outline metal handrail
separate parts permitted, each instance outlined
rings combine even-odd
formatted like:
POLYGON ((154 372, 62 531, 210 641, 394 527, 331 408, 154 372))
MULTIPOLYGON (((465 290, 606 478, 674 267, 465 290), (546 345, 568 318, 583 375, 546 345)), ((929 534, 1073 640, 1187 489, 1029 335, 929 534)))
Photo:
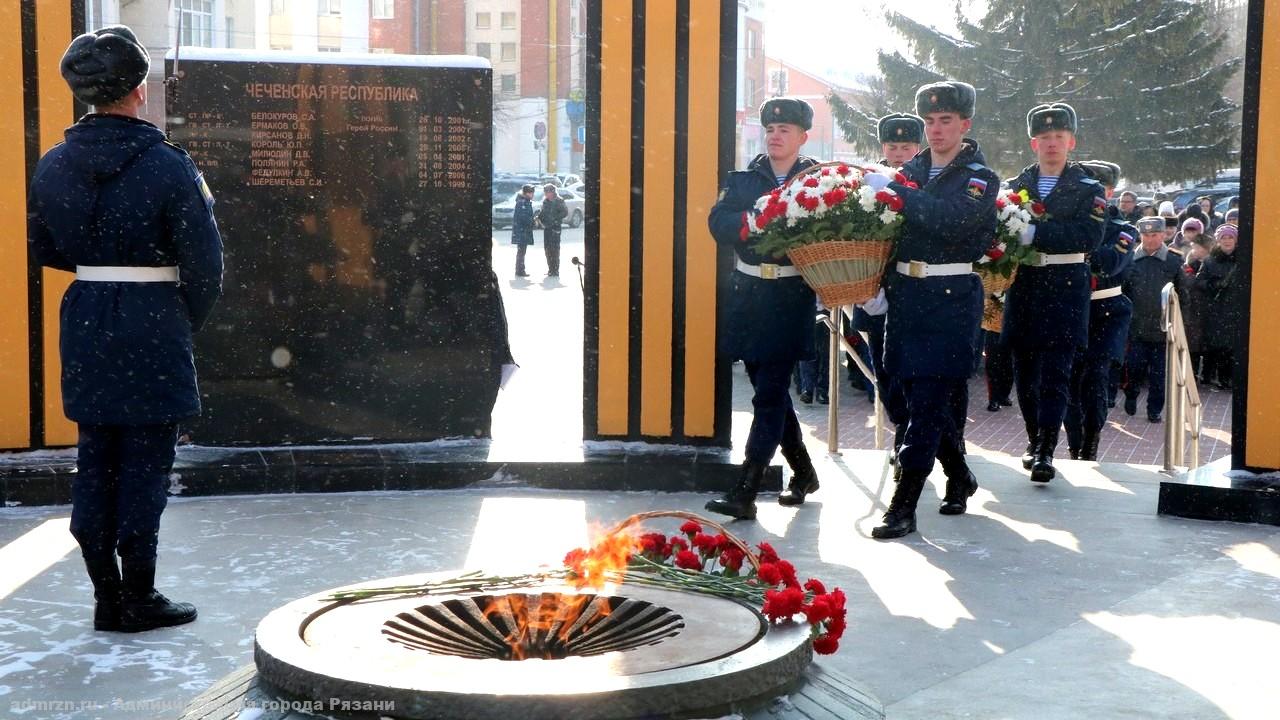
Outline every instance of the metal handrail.
MULTIPOLYGON (((838 455, 838 412, 840 388, 839 355, 841 351, 847 353, 864 377, 874 384, 875 380, 874 371, 865 364, 856 350, 847 341, 841 331, 841 314, 853 319, 853 305, 830 308, 827 315, 819 315, 817 319, 827 327, 831 340, 829 344, 828 405, 828 453, 834 455, 838 455)), ((874 440, 876 449, 883 449, 884 409, 878 387, 874 396, 874 415, 875 419, 874 440)), ((868 341, 866 333, 860 333, 864 341, 868 341)))
POLYGON ((1202 427, 1202 406, 1196 382, 1179 299, 1172 283, 1168 283, 1161 290, 1162 326, 1166 336, 1166 398, 1168 413, 1165 430, 1164 471, 1172 473, 1178 465, 1192 470, 1200 465, 1199 445, 1202 427), (1187 434, 1190 434, 1191 464, 1184 467, 1187 434))

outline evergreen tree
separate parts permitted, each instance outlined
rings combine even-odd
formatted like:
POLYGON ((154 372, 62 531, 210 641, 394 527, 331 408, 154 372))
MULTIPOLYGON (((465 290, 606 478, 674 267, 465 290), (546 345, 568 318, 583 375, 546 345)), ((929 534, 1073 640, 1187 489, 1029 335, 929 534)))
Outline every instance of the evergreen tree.
POLYGON ((912 108, 917 86, 948 77, 973 84, 978 91, 974 136, 979 141, 989 164, 1003 176, 1011 176, 1034 160, 1027 141, 1025 119, 1028 109, 1044 102, 1065 101, 1077 109, 1079 124, 1077 158, 1105 159, 1121 164, 1126 179, 1133 182, 1172 181, 1211 177, 1216 170, 1231 163, 1240 128, 1236 103, 1222 95, 1224 86, 1240 70, 1242 59, 1215 60, 1226 31, 1208 24, 1203 4, 1181 0, 1080 0, 1070 3, 1034 3, 1027 0, 992 0, 978 23, 969 22, 958 10, 958 38, 889 11, 887 21, 907 40, 911 59, 897 52, 878 56, 893 108, 912 108))
POLYGON ((883 77, 878 76, 864 80, 867 93, 849 102, 835 92, 830 93, 826 99, 834 117, 846 140, 852 144, 859 157, 869 161, 880 160, 881 148, 877 133, 878 118, 895 111, 890 108, 887 90, 883 77))

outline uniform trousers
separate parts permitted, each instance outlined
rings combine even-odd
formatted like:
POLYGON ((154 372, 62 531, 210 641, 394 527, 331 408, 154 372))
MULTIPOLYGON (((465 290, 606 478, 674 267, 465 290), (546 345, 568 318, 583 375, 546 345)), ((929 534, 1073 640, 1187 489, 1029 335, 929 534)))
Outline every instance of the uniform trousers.
POLYGON ((989 402, 1008 398, 1013 388, 1014 376, 1011 353, 1008 347, 1001 340, 1000 332, 983 331, 985 351, 985 372, 987 384, 989 402))
POLYGON ((1061 427, 1067 408, 1071 376, 1071 369, 1075 351, 1071 347, 1031 348, 1018 347, 1012 349, 1015 385, 1020 409, 1029 438, 1035 438, 1039 429, 1055 432, 1061 427))
POLYGON ((1146 407, 1148 415, 1158 415, 1163 411, 1165 402, 1166 346, 1164 341, 1153 342, 1130 339, 1126 360, 1127 382, 1124 391, 1127 398, 1136 398, 1143 388, 1144 383, 1148 385, 1148 390, 1146 407))
POLYGON ((561 228, 557 227, 544 227, 544 250, 547 263, 548 274, 552 276, 559 276, 560 252, 561 228))
POLYGON ((1071 390, 1064 421, 1069 447, 1075 449, 1082 449, 1084 434, 1098 435, 1105 423, 1108 413, 1108 387, 1111 369, 1111 356, 1104 352, 1083 350, 1076 353, 1071 372, 1071 390))
POLYGON ((874 322, 867 332, 873 368, 876 376, 876 387, 888 418, 895 426, 908 424, 908 412, 906 396, 901 386, 886 368, 884 363, 885 333, 885 325, 882 314, 879 322, 874 322))
POLYGON ((803 436, 791 402, 789 388, 794 361, 789 360, 783 361, 772 360, 768 361, 746 361, 744 365, 754 390, 752 402, 754 411, 745 450, 745 459, 751 463, 768 464, 780 446, 787 452, 798 444, 803 444, 803 436))
POLYGON ((176 449, 177 424, 163 424, 131 426, 80 424, 79 429, 77 471, 72 487, 72 509, 70 529, 86 558, 100 557, 117 552, 121 558, 148 560, 156 558, 160 517, 167 503, 167 492, 176 449))
POLYGON ((906 402, 908 417, 903 443, 898 453, 898 462, 904 473, 922 473, 925 477, 932 471, 936 457, 948 469, 955 460, 963 461, 964 448, 963 434, 968 402, 967 378, 943 377, 896 378, 906 402))

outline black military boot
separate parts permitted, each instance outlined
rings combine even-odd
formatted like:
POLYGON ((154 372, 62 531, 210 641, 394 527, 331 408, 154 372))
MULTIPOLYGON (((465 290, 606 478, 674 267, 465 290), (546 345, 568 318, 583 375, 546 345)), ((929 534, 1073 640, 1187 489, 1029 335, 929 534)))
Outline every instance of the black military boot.
POLYGON ((1097 456, 1100 436, 1096 433, 1086 431, 1080 453, 1079 459, 1090 461, 1097 461, 1097 456))
POLYGON ((778 504, 786 506, 795 506, 803 504, 807 495, 817 491, 819 487, 818 476, 805 447, 801 445, 797 448, 791 448, 782 452, 792 470, 792 474, 787 487, 778 497, 778 504))
POLYGON ((120 570, 113 552, 107 552, 84 557, 87 571, 94 588, 95 605, 94 620, 94 629, 98 631, 116 631, 120 629, 121 602, 122 583, 120 570))
POLYGON ((926 481, 926 476, 918 471, 905 471, 897 485, 887 511, 882 518, 882 525, 875 527, 870 535, 877 539, 891 539, 901 537, 916 531, 916 522, 915 509, 926 481))
POLYGON ((767 464, 745 461, 742 466, 740 477, 736 485, 719 499, 708 501, 704 507, 710 511, 730 516, 736 519, 754 519, 756 515, 755 499, 758 493, 767 464))
POLYGON ((957 515, 965 513, 967 509, 967 499, 976 493, 978 486, 976 478, 968 467, 963 455, 955 448, 940 447, 939 459, 947 479, 944 498, 938 513, 945 515, 957 515))
POLYGON ((189 603, 175 602, 169 600, 154 589, 155 559, 121 559, 123 586, 119 630, 123 632, 137 632, 189 623, 196 619, 197 613, 195 606, 189 603))
POLYGON ((1036 482, 1047 483, 1057 475, 1053 465, 1053 455, 1059 440, 1059 432, 1055 430, 1042 430, 1036 445, 1034 461, 1031 470, 1031 481, 1036 482))
POLYGON ((1038 431, 1031 421, 1024 419, 1028 441, 1027 449, 1021 458, 1022 465, 1025 470, 1030 470, 1033 464, 1038 440, 1038 431))

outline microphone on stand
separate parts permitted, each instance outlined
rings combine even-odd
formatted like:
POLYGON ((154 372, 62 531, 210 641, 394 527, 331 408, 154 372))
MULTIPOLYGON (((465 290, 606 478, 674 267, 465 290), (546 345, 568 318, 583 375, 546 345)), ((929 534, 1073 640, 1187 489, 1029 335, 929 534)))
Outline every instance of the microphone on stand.
POLYGON ((585 293, 585 287, 583 275, 585 264, 576 256, 571 256, 571 263, 576 267, 580 285, 580 287, 585 293))

